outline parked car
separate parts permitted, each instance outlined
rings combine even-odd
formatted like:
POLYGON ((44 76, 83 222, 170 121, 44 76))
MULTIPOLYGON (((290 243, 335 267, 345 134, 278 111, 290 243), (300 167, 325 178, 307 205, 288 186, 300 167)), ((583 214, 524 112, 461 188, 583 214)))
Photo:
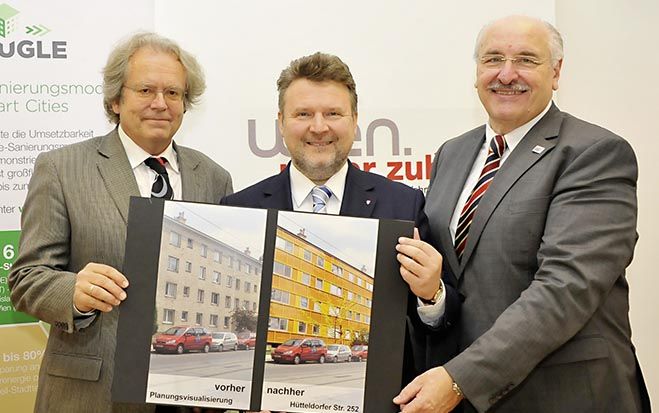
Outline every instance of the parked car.
POLYGON ((366 345, 353 345, 351 349, 352 356, 352 360, 355 361, 360 361, 367 360, 368 354, 368 346, 366 345))
POLYGON ((327 353, 326 358, 328 362, 339 362, 343 361, 347 362, 351 361, 351 356, 352 356, 350 347, 347 346, 347 345, 334 344, 327 346, 327 353))
POLYGON ((249 333, 246 337, 240 338, 238 340, 238 349, 251 350, 255 349, 256 341, 256 334, 254 333, 249 333))
POLYGON ((271 355, 274 362, 279 363, 288 362, 296 364, 309 361, 316 361, 322 364, 325 362, 327 355, 327 348, 323 340, 314 338, 298 338, 296 339, 291 339, 281 344, 272 351, 271 355))
POLYGON ((230 332, 215 332, 210 335, 212 336, 211 351, 218 351, 220 352, 228 350, 234 350, 234 351, 238 349, 238 338, 234 333, 230 332))
POLYGON ((155 336, 153 343, 153 348, 157 353, 168 352, 174 352, 181 354, 187 351, 194 350, 202 351, 208 353, 210 350, 212 339, 211 335, 205 328, 199 327, 177 326, 170 328, 164 332, 155 336))

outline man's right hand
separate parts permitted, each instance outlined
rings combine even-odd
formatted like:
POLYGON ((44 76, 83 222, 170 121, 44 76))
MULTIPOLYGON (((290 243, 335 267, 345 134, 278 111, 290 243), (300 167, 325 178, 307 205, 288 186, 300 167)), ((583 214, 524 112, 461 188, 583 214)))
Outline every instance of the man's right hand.
POLYGON ((75 288, 73 298, 73 303, 77 310, 84 313, 94 310, 99 310, 103 312, 109 312, 126 298, 126 294, 124 290, 129 284, 125 276, 113 267, 104 264, 92 263, 88 263, 76 276, 75 288))

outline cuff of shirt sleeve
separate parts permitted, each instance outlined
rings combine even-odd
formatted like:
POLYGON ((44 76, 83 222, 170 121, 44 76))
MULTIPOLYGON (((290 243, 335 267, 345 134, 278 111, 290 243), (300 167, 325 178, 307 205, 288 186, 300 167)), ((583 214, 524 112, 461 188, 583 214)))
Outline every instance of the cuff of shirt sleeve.
POLYGON ((431 327, 437 327, 445 311, 446 291, 443 281, 440 280, 442 291, 435 304, 429 305, 424 304, 417 296, 417 312, 422 322, 431 327))

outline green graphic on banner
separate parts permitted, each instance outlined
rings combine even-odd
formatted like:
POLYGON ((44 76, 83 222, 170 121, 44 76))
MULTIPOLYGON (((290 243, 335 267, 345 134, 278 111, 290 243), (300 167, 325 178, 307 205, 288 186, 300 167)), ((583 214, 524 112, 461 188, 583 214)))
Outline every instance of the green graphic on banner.
POLYGON ((10 293, 8 285, 8 275, 12 265, 16 258, 18 251, 18 244, 20 235, 20 231, 0 231, 0 325, 25 323, 38 321, 36 319, 25 314, 16 311, 10 301, 10 293))

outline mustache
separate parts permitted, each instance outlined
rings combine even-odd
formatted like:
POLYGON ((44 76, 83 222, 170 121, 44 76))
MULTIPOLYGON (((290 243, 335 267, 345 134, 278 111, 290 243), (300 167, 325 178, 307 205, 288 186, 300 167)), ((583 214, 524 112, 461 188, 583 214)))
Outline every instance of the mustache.
POLYGON ((495 80, 487 86, 487 89, 493 91, 504 91, 519 92, 523 92, 529 90, 529 86, 524 83, 517 82, 510 84, 502 84, 499 80, 495 80))

